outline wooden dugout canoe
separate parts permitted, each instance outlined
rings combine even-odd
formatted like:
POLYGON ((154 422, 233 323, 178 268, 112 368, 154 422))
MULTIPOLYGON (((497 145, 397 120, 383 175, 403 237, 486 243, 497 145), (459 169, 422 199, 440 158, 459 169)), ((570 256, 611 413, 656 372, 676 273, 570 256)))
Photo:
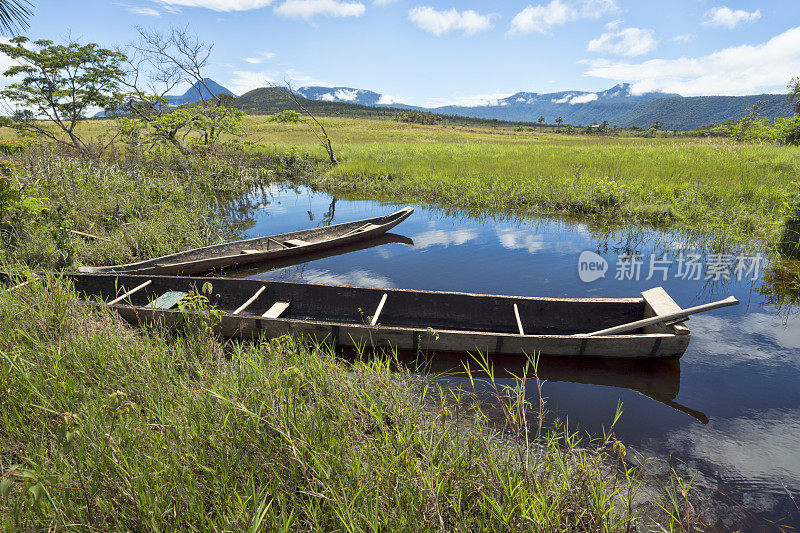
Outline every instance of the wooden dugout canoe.
POLYGON ((691 336, 688 328, 680 324, 657 324, 625 334, 588 337, 575 335, 658 315, 665 315, 679 308, 662 288, 647 290, 638 298, 599 298, 585 299, 520 297, 392 289, 366 288, 246 279, 100 274, 68 274, 79 294, 96 305, 109 305, 130 323, 173 325, 182 318, 176 304, 180 296, 191 291, 199 292, 205 282, 211 282, 213 289, 209 302, 221 314, 216 333, 228 337, 274 337, 291 334, 346 347, 360 346, 426 352, 480 352, 490 354, 607 357, 632 358, 679 358, 687 348, 691 336), (121 296, 138 287, 142 288, 120 300, 121 296), (526 334, 518 333, 520 323, 526 334))
POLYGON ((328 226, 269 236, 241 240, 190 250, 139 262, 119 265, 88 267, 79 267, 79 272, 90 273, 105 273, 118 272, 167 275, 183 274, 188 275, 204 273, 217 269, 280 261, 293 257, 317 253, 321 251, 349 245, 381 236, 410 216, 415 209, 408 206, 398 211, 388 215, 328 226))

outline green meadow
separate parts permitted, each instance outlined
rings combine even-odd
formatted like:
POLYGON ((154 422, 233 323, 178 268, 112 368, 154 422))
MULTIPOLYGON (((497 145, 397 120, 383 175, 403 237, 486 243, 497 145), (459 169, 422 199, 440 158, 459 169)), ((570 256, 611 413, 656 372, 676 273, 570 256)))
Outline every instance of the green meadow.
MULTIPOLYGON (((666 229, 671 227, 707 240, 770 246, 781 236, 785 206, 797 195, 800 172, 800 147, 742 143, 729 140, 673 137, 641 138, 560 135, 502 129, 423 126, 386 121, 327 119, 323 120, 341 164, 312 176, 312 184, 325 190, 357 197, 419 202, 476 213, 512 213, 565 216, 614 225, 642 223, 666 229)), ((261 117, 247 117, 248 140, 258 144, 260 150, 309 152, 322 161, 324 153, 306 124, 274 124, 261 117)))
MULTIPOLYGON (((624 460, 625 449, 610 430, 602 440, 582 439, 561 424, 539 430, 522 426, 522 411, 536 407, 520 401, 523 381, 508 389, 499 386, 492 405, 480 405, 471 391, 444 393, 390 360, 364 358, 346 363, 326 349, 289 338, 240 344, 209 335, 210 313, 175 330, 133 330, 110 313, 83 306, 57 272, 77 265, 135 261, 232 237, 248 223, 248 192, 259 185, 290 180, 352 197, 413 201, 476 213, 553 215, 608 225, 645 224, 673 228, 712 240, 770 246, 780 235, 786 205, 794 201, 800 148, 669 137, 651 139, 573 136, 501 129, 409 125, 388 121, 323 119, 341 164, 331 167, 308 125, 267 122, 266 117, 246 117, 247 135, 182 156, 170 150, 134 151, 119 145, 95 161, 45 143, 5 144, 7 168, 25 169, 24 196, 35 203, 15 201, 3 221, 0 258, 8 271, 40 270, 40 279, 14 292, 0 292, 0 379, 8 385, 0 391, 0 515, 6 530, 58 529, 381 530, 478 530, 613 531, 690 528, 687 482, 676 477, 655 481, 656 504, 642 505, 643 472, 624 460), (490 424, 488 411, 504 413, 490 424)), ((96 120, 81 126, 92 137, 109 136, 114 122, 96 120)))

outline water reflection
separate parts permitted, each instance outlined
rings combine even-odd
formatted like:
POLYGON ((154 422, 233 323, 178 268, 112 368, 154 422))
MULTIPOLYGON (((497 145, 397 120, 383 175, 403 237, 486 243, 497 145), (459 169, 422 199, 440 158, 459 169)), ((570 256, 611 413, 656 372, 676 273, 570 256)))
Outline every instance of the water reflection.
MULTIPOLYGON (((689 237, 640 228, 618 229, 569 221, 500 216, 468 217, 462 213, 417 207, 414 215, 394 230, 414 238, 414 246, 391 243, 318 258, 311 263, 246 273, 264 279, 282 279, 326 283, 548 297, 632 297, 661 284, 682 308, 734 295, 743 305, 693 317, 688 323, 694 336, 682 361, 640 366, 629 362, 557 360, 541 365, 548 410, 593 434, 600 434, 621 401, 625 411, 615 431, 627 445, 647 456, 667 457, 673 467, 691 474, 699 472, 698 479, 760 516, 758 521, 779 520, 800 525, 800 515, 781 483, 796 493, 800 488, 800 445, 800 321, 797 311, 800 266, 794 270, 768 265, 760 280, 685 280, 670 274, 667 279, 614 280, 614 266, 620 253, 677 257, 683 250, 712 253, 715 247, 689 237), (582 283, 577 276, 577 258, 582 250, 594 250, 609 262, 610 274, 592 283, 582 283)), ((309 223, 320 224, 328 213, 332 223, 390 213, 403 206, 337 199, 334 213, 331 196, 302 190, 271 189, 262 209, 255 210, 255 224, 248 235, 275 234, 309 227, 309 223)), ((465 386, 464 378, 451 372, 463 368, 459 362, 433 358, 431 370, 443 386, 465 386)))
MULTIPOLYGON (((637 392, 707 424, 709 420, 705 414, 675 401, 680 389, 680 360, 623 360, 600 358, 540 357, 538 361, 537 370, 539 378, 547 382, 563 382, 621 388, 637 392)), ((486 378, 470 355, 436 354, 423 355, 402 353, 398 356, 403 363, 417 367, 436 375, 445 376, 465 387, 470 382, 465 379, 467 367, 474 378, 486 378)), ((531 374, 519 356, 491 355, 490 361, 496 379, 508 379, 531 374)))
MULTIPOLYGON (((278 260, 272 260, 264 264, 257 264, 226 273, 230 277, 257 277, 265 272, 297 265, 304 265, 318 260, 383 246, 389 244, 402 244, 408 246, 414 246, 414 241, 408 237, 392 233, 386 233, 375 238, 357 242, 347 245, 334 248, 321 250, 316 252, 299 256, 288 257, 278 260)), ((385 249, 380 252, 387 252, 385 249)))
POLYGON ((418 249, 423 249, 435 246, 447 247, 452 246, 458 246, 477 239, 479 234, 475 231, 466 229, 450 230, 451 231, 432 229, 428 231, 416 234, 412 237, 418 249))

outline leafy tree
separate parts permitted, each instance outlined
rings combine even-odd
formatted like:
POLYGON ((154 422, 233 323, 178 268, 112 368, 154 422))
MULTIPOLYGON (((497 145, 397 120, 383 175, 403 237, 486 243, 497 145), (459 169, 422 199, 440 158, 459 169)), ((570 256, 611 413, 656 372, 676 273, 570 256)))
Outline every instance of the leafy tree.
POLYGON ((125 54, 101 48, 95 43, 81 45, 75 42, 56 44, 49 40, 36 40, 30 47, 28 37, 21 36, 13 38, 9 44, 0 43, 0 51, 18 63, 5 71, 4 76, 22 76, 21 80, 7 86, 0 94, 11 106, 9 126, 20 131, 31 133, 72 147, 86 155, 95 156, 106 147, 93 145, 91 141, 77 132, 76 127, 92 108, 113 108, 120 103, 119 83, 124 73, 119 66, 125 59, 125 54))
POLYGON ((31 14, 31 3, 27 0, 0 0, 0 32, 10 34, 17 34, 19 29, 28 29, 28 18, 31 14))
POLYGON ((201 141, 207 145, 214 143, 222 133, 242 134, 243 111, 233 108, 233 97, 229 95, 214 95, 207 83, 208 79, 203 74, 213 47, 201 41, 186 30, 173 28, 168 34, 139 29, 139 41, 130 45, 130 57, 126 63, 126 74, 123 84, 128 90, 123 103, 115 112, 120 118, 120 130, 134 147, 151 147, 163 142, 169 143, 185 156, 190 152, 186 140, 192 132, 199 133, 201 141), (176 108, 169 106, 167 95, 180 83, 191 83, 198 91, 199 101, 176 108))
POLYGON ((558 117, 556 120, 556 123, 558 124, 558 128, 560 132, 561 125, 564 123, 562 122, 564 122, 562 117, 558 117))
POLYGON ((545 117, 544 116, 540 116, 538 119, 538 123, 541 125, 542 123, 543 125, 545 121, 545 117))
POLYGON ((285 110, 272 115, 268 120, 269 122, 288 123, 299 123, 303 117, 298 112, 290 110, 285 110))
POLYGON ((748 131, 759 119, 759 113, 760 107, 766 104, 766 101, 757 101, 755 104, 747 108, 745 116, 740 123, 740 127, 736 135, 736 140, 740 141, 744 138, 748 131))
POLYGON ((661 129, 663 127, 663 123, 660 121, 656 121, 648 128, 646 136, 651 137, 655 137, 657 131, 661 129))
POLYGON ((790 103, 794 103, 794 107, 796 115, 800 115, 800 76, 794 78, 788 83, 787 88, 788 90, 787 99, 790 103))

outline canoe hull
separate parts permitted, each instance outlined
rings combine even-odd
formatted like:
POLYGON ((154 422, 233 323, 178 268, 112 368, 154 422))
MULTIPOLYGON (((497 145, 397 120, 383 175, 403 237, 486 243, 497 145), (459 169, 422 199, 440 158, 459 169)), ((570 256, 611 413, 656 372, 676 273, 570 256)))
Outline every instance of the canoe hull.
POLYGON ((189 275, 200 274, 224 268, 234 268, 257 264, 265 264, 284 261, 290 258, 309 255, 332 249, 350 246, 359 242, 378 238, 408 218, 415 211, 410 206, 389 215, 351 222, 314 230, 306 230, 272 236, 241 240, 189 251, 131 264, 96 267, 80 267, 78 272, 91 273, 118 273, 172 275, 189 275), (285 248, 278 248, 280 243, 289 239, 297 239, 314 233, 323 233, 331 236, 327 239, 302 245, 285 248), (374 227, 348 234, 347 230, 368 224, 374 227), (253 253, 244 253, 241 251, 251 248, 259 249, 266 246, 267 249, 253 253))
POLYGON ((215 333, 225 337, 246 338, 273 338, 288 334, 338 346, 409 351, 430 354, 445 352, 498 354, 523 357, 527 355, 669 359, 680 358, 692 338, 684 325, 654 326, 628 334, 589 337, 576 335, 612 325, 634 321, 654 312, 662 314, 671 300, 662 289, 660 303, 651 295, 656 289, 643 293, 643 298, 539 298, 338 286, 246 279, 99 274, 70 274, 77 291, 100 305, 149 280, 152 284, 124 302, 110 306, 132 324, 173 326, 185 317, 176 309, 150 309, 146 304, 168 291, 199 291, 206 282, 213 286, 210 302, 220 314, 215 333), (278 318, 266 318, 262 316, 275 302, 290 302, 288 310, 278 318), (384 295, 387 299, 375 326, 368 325, 384 295), (514 306, 521 315, 524 328, 532 334, 519 335, 514 306), (232 313, 256 294, 255 300, 240 314, 232 313))
MULTIPOLYGON (((514 355, 522 357, 538 354, 547 356, 643 359, 679 359, 688 347, 692 335, 649 334, 599 337, 582 337, 547 335, 514 335, 485 332, 444 331, 391 327, 374 327, 341 323, 293 320, 289 319, 270 319, 259 317, 222 315, 214 331, 222 337, 251 339, 272 338, 289 335, 339 347, 392 351, 397 350, 409 350, 427 354, 444 353, 479 353, 493 355, 514 355)), ((125 320, 134 325, 158 325, 173 327, 182 319, 180 313, 172 310, 158 310, 120 305, 116 310, 125 320)))

